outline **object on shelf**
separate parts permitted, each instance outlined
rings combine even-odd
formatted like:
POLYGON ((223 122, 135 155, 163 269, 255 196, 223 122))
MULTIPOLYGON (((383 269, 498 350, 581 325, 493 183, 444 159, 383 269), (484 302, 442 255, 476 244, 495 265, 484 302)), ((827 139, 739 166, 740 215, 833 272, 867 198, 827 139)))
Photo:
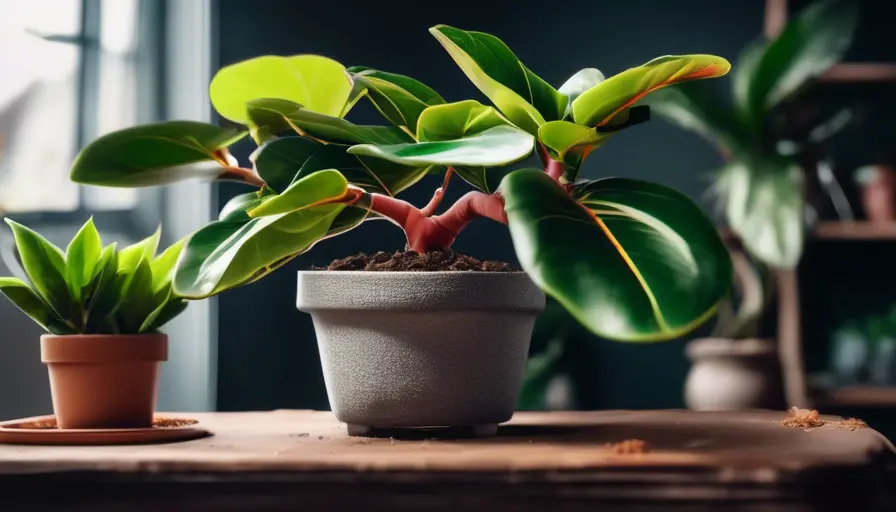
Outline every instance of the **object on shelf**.
POLYGON ((896 204, 894 200, 896 185, 893 169, 884 165, 873 165, 860 168, 856 172, 856 181, 862 186, 862 202, 868 221, 872 223, 890 223, 894 221, 894 211, 896 211, 896 204))
POLYGON ((200 426, 198 420, 162 414, 154 416, 151 427, 141 428, 106 429, 60 429, 54 416, 43 416, 0 422, 0 444, 41 445, 129 445, 184 441, 210 436, 212 434, 200 426))

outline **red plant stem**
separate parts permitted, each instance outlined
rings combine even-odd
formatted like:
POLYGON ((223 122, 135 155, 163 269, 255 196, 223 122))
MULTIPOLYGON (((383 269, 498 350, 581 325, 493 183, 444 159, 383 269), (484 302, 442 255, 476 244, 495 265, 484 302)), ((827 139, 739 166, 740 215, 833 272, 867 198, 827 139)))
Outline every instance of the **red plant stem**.
POLYGON ((427 217, 431 217, 440 204, 454 171, 453 167, 448 166, 442 186, 435 191, 433 197, 425 207, 420 210, 422 214, 427 217))
POLYGON ((496 194, 490 195, 476 191, 465 194, 444 213, 437 216, 427 216, 421 211, 406 201, 379 194, 370 194, 371 202, 371 210, 387 218, 401 227, 406 233, 409 249, 419 253, 450 247, 461 230, 472 220, 477 217, 486 217, 505 224, 507 220, 502 197, 496 194))
POLYGON ((548 158, 546 168, 545 170, 549 176, 559 183, 564 184, 561 180, 565 172, 565 168, 561 162, 548 158))
POLYGON ((227 166, 228 167, 223 167, 222 172, 217 178, 219 180, 228 180, 239 181, 253 186, 262 187, 266 185, 266 182, 252 170, 239 167, 227 166))

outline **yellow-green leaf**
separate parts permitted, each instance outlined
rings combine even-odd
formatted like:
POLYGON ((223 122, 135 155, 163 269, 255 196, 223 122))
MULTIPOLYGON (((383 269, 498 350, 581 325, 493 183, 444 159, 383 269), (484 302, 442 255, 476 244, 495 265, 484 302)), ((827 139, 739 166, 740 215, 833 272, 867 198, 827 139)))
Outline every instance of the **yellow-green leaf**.
POLYGON ((300 104, 305 108, 321 114, 337 117, 344 115, 343 111, 353 88, 343 65, 331 59, 316 55, 298 55, 287 57, 269 55, 254 58, 224 67, 217 72, 209 88, 210 99, 217 112, 229 120, 247 125, 249 120, 246 108, 248 101, 263 98, 272 98, 288 100, 300 104))
POLYGON ((730 65, 727 60, 716 55, 695 55, 665 56, 656 58, 638 67, 632 68, 606 79, 582 94, 572 103, 572 112, 575 123, 587 126, 603 126, 609 123, 613 117, 631 106, 651 92, 666 86, 690 80, 722 76, 729 71, 730 65))

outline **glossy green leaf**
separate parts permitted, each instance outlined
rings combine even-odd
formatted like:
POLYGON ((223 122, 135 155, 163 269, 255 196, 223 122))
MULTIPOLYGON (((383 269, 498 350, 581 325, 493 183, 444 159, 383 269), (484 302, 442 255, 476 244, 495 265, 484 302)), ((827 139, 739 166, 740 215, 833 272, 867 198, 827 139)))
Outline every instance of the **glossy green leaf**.
POLYGON ((557 91, 568 98, 568 102, 567 109, 564 116, 570 115, 572 103, 576 99, 583 93, 602 82, 606 79, 603 73, 599 70, 595 68, 585 68, 572 75, 557 91))
POLYGON ((95 268, 103 250, 101 238, 91 217, 82 227, 71 241, 66 251, 65 276, 72 298, 77 302, 82 298, 82 289, 88 285, 93 277, 95 268))
POLYGON ((582 94, 572 103, 572 112, 575 123, 587 126, 603 126, 609 123, 613 117, 630 107, 650 93, 666 86, 686 81, 721 76, 727 73, 731 65, 723 58, 711 55, 660 56, 638 67, 632 68, 606 79, 582 94))
POLYGON ((265 144, 258 152, 255 165, 260 176, 276 191, 286 190, 293 182, 316 171, 332 168, 338 169, 352 185, 362 188, 367 192, 394 195, 413 185, 429 172, 432 166, 428 164, 405 165, 381 159, 347 154, 345 146, 325 144, 303 137, 284 137, 265 144))
POLYGON ((430 29, 431 34, 439 41, 466 75, 495 105, 501 112, 515 124, 531 134, 535 134, 539 126, 546 121, 557 120, 563 118, 568 102, 567 97, 561 94, 523 65, 508 47, 499 39, 486 33, 466 31, 444 25, 438 25, 430 29))
POLYGON ((801 170, 796 164, 786 159, 765 159, 737 160, 719 171, 712 191, 723 205, 727 223, 740 237, 747 250, 762 262, 778 267, 791 268, 797 264, 802 253, 805 237, 804 202, 801 170))
POLYGON ((262 98, 282 99, 299 104, 312 111, 329 116, 342 116, 353 87, 342 65, 332 59, 315 55, 296 55, 287 57, 275 56, 261 56, 224 67, 216 73, 209 87, 210 98, 214 107, 223 117, 242 124, 248 124, 247 103, 262 98))
MULTIPOLYGON (((232 216, 232 220, 214 222, 197 231, 185 245, 175 271, 173 286, 178 295, 193 299, 203 298, 231 288, 252 282, 278 268, 325 237, 329 236, 346 205, 342 203, 325 203, 346 194, 346 181, 341 179, 341 188, 319 187, 316 181, 305 178, 309 181, 299 181, 308 189, 303 197, 311 204, 319 204, 293 212, 254 218, 232 216)), ((348 226, 343 218, 337 228, 344 231, 364 220, 362 216, 353 218, 354 224, 348 226)), ((334 182, 339 180, 326 172, 323 176, 334 182)))
POLYGON ((246 212, 250 209, 260 204, 262 199, 256 191, 235 196, 228 201, 221 210, 217 219, 220 221, 245 219, 247 216, 246 212))
POLYGON ((107 321, 114 320, 114 315, 122 303, 128 282, 129 272, 119 272, 117 245, 113 244, 104 249, 101 259, 104 263, 97 268, 91 285, 92 295, 87 303, 85 328, 86 332, 96 333, 101 332, 107 321))
POLYGON ((12 228, 17 249, 24 269, 35 291, 46 303, 50 305, 60 318, 67 321, 71 319, 75 313, 76 305, 71 296, 65 278, 65 255, 60 249, 32 230, 9 219, 5 219, 7 224, 12 228))
POLYGON ((223 166, 236 164, 226 148, 245 136, 245 132, 204 123, 189 121, 170 121, 133 127, 104 135, 86 146, 79 154, 70 171, 72 181, 85 184, 118 187, 139 187, 165 184, 192 178, 215 179, 223 173, 223 166))
POLYGON ((394 145, 355 145, 348 150, 350 154, 373 157, 407 165, 441 165, 487 167, 506 165, 528 157, 534 149, 534 137, 513 126, 494 109, 470 100, 455 103, 433 106, 426 109, 419 119, 417 137, 420 142, 394 145))
POLYGON ((33 320, 50 333, 60 335, 77 333, 72 326, 66 324, 46 302, 25 282, 15 278, 0 277, 0 292, 4 295, 18 308, 33 320))
POLYGON ((160 255, 151 261, 152 283, 152 288, 155 293, 161 289, 170 286, 173 275, 174 268, 185 243, 185 239, 181 239, 170 246, 160 255))
MULTIPOLYGON (((116 313, 116 323, 122 332, 139 333, 144 322, 159 305, 159 300, 153 290, 153 279, 150 262, 147 258, 142 258, 126 279, 127 284, 123 287, 121 304, 116 313)), ((167 297, 166 293, 163 297, 167 297)))
POLYGON ((190 302, 182 299, 172 298, 165 301, 155 309, 143 323, 140 328, 140 332, 155 332, 186 310, 190 302))
POLYGON ((336 201, 345 201, 348 186, 348 182, 340 172, 334 169, 328 169, 315 172, 294 182, 280 194, 267 197, 257 206, 247 212, 250 217, 260 217, 287 213, 336 201))
POLYGON ((727 294, 731 279, 731 263, 727 251, 710 219, 686 196, 663 186, 635 180, 613 178, 576 184, 573 198, 545 173, 534 168, 510 173, 503 181, 500 191, 505 199, 509 225, 517 255, 523 268, 543 290, 555 298, 581 323, 595 333, 608 338, 629 341, 648 341, 670 339, 685 334, 710 317, 720 300, 727 294))
POLYGON ((787 99, 808 81, 820 75, 841 59, 851 43, 857 22, 857 7, 850 2, 831 0, 827 0, 814 3, 802 11, 789 22, 779 36, 768 45, 755 68, 749 88, 749 113, 758 118, 768 109, 787 99))
POLYGON ((414 79, 406 76, 380 71, 368 67, 355 66, 347 69, 354 81, 366 87, 368 97, 380 113, 396 126, 406 128, 409 133, 415 133, 417 128, 417 121, 421 113, 429 106, 445 103, 444 99, 434 90, 414 79))
POLYGON ((412 141, 411 137, 399 128, 388 126, 367 126, 357 125, 338 117, 325 115, 304 108, 300 105, 286 100, 263 98, 248 102, 247 106, 253 132, 263 128, 274 134, 290 129, 302 135, 307 135, 330 143, 345 144, 371 143, 376 144, 391 144, 412 141))
POLYGON ((538 138, 549 151, 550 156, 554 159, 564 163, 567 167, 578 168, 590 152, 603 144, 606 139, 613 133, 599 133, 596 128, 591 128, 566 121, 551 121, 539 127, 538 138))
POLYGON ((149 261, 155 258, 158 248, 161 236, 161 225, 151 236, 123 249, 119 253, 119 269, 131 270, 137 267, 141 260, 145 259, 149 261))
POLYGON ((534 140, 532 136, 512 126, 497 126, 474 135, 455 140, 378 146, 370 145, 360 145, 351 147, 348 152, 355 155, 375 157, 406 165, 446 165, 469 166, 496 166, 509 164, 525 158, 530 155, 534 147, 534 140))

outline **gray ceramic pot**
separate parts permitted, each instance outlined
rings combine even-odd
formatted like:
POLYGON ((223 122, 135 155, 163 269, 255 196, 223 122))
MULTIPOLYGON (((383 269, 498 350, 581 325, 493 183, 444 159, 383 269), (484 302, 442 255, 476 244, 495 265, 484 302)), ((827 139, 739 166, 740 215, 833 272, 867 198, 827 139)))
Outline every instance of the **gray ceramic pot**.
POLYGON ((519 391, 535 319, 545 306, 545 296, 525 273, 308 271, 298 273, 297 308, 312 315, 318 342, 330 404, 337 418, 348 425, 350 435, 366 435, 378 428, 464 427, 476 435, 493 435, 499 423, 511 419, 519 391))

